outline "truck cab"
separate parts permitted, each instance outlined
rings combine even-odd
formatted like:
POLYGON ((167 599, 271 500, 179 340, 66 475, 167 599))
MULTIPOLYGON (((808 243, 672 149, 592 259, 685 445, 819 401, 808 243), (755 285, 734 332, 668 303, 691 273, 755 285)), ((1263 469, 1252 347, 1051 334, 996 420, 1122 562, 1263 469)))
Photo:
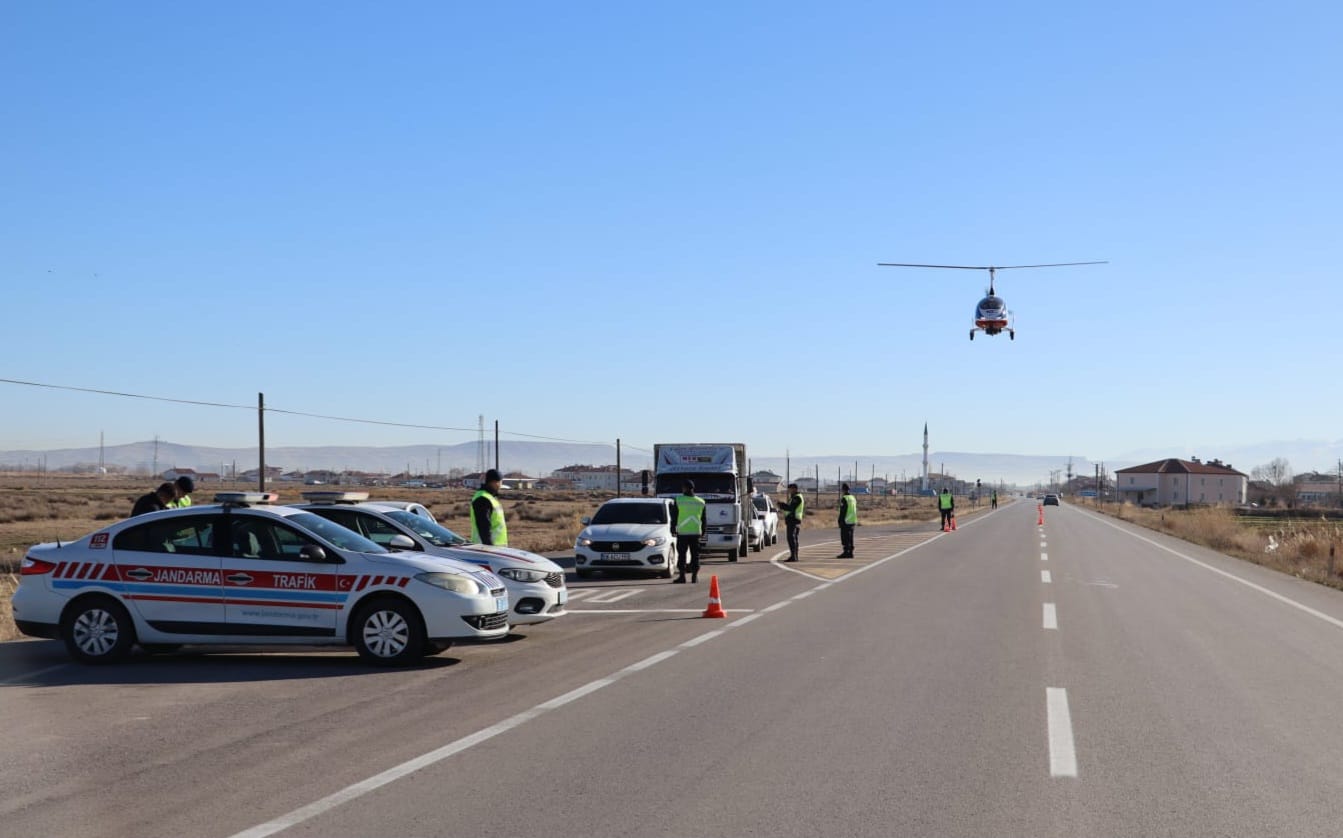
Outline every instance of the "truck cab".
POLYGON ((746 555, 749 545, 749 526, 755 515, 750 499, 750 480, 748 476, 744 443, 659 444, 654 446, 655 466, 655 494, 659 497, 674 498, 680 494, 685 480, 692 480, 696 494, 706 502, 706 531, 701 538, 702 553, 725 553, 731 562, 746 555))

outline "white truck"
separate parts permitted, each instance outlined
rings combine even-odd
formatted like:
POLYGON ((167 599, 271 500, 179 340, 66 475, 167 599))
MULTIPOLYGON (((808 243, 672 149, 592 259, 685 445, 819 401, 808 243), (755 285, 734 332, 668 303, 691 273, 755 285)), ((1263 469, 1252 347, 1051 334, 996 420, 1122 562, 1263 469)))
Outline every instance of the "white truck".
POLYGON ((706 502, 706 533, 701 537, 702 553, 726 553, 733 562, 747 555, 750 523, 754 517, 745 448, 743 443, 659 443, 654 446, 655 494, 660 497, 674 498, 681 493, 684 480, 689 479, 694 483, 696 494, 706 502))

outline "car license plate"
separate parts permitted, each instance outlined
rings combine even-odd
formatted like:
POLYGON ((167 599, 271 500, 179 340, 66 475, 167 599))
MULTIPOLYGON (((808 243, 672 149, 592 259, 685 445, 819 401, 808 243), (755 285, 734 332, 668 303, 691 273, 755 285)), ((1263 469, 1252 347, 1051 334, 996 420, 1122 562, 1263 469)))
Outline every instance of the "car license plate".
POLYGON ((496 598, 496 612, 504 612, 508 611, 508 597, 496 598))
POLYGON ((564 605, 567 601, 567 589, 561 589, 558 593, 557 604, 564 605))
POLYGON ((629 553, 602 553, 600 557, 601 561, 608 562, 618 562, 627 561, 631 558, 629 553))

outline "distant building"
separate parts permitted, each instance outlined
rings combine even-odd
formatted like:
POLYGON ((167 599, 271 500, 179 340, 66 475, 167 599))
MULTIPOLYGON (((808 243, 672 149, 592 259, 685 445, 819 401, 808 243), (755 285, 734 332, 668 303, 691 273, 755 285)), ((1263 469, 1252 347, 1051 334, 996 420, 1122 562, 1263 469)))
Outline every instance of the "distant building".
POLYGON ((1294 486, 1296 506, 1338 506, 1342 493, 1339 479, 1334 479, 1329 481, 1311 480, 1304 480, 1297 482, 1294 486))
POLYGON ((1205 462, 1196 457, 1189 460, 1170 458, 1115 471, 1117 488, 1121 498, 1139 505, 1182 506, 1193 504, 1226 505, 1237 505, 1246 503, 1248 484, 1247 475, 1216 459, 1205 462))
POLYGON ((584 465, 572 465, 552 472, 551 477, 571 481, 574 487, 578 490, 615 492, 619 483, 639 480, 637 473, 624 468, 618 479, 615 465, 598 466, 584 465))
POLYGON ((783 487, 783 477, 771 471, 764 470, 753 473, 752 478, 755 489, 757 491, 769 494, 778 493, 783 487))

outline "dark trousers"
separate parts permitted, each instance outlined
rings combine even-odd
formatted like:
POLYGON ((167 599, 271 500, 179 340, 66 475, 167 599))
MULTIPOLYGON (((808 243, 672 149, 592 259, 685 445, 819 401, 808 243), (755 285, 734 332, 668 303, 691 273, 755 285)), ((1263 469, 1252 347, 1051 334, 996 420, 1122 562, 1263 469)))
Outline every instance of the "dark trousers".
POLYGON ((949 527, 951 517, 954 513, 954 509, 941 509, 942 523, 942 527, 949 527))
POLYGON ((795 558, 799 557, 800 546, 799 542, 800 522, 786 521, 786 537, 790 552, 790 557, 795 558))
POLYGON ((698 574, 700 563, 700 534, 677 534, 678 572, 683 576, 688 572, 694 575, 698 574), (687 553, 690 553, 690 562, 687 566, 687 553))
POLYGON ((842 553, 851 554, 854 552, 854 532, 855 526, 851 524, 840 523, 839 527, 842 549, 842 553))

